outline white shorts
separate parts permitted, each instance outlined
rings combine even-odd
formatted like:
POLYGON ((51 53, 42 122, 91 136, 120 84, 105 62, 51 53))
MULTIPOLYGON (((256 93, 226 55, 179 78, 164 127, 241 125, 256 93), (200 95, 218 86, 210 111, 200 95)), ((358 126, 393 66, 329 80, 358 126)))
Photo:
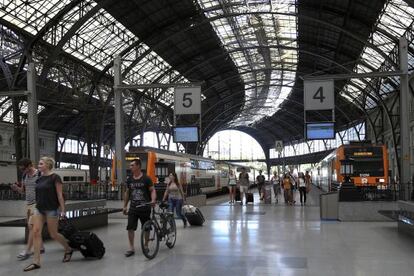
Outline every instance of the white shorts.
POLYGON ((248 186, 240 186, 240 191, 241 193, 245 193, 248 192, 248 186))

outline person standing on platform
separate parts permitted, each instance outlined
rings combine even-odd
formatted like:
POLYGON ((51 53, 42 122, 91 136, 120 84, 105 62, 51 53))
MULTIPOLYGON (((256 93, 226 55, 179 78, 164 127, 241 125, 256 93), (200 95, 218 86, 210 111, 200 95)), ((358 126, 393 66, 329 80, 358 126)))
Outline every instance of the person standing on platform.
POLYGON ((240 196, 241 201, 239 205, 243 205, 243 199, 244 195, 248 192, 249 184, 249 176, 244 167, 241 168, 241 172, 239 175, 240 196))
POLYGON ((291 178, 290 178, 288 173, 285 173, 284 178, 283 176, 283 181, 284 199, 286 204, 288 205, 292 205, 292 186, 293 186, 291 182, 291 178))
POLYGON ((294 205, 296 203, 295 198, 295 190, 297 190, 298 189, 296 177, 294 175, 292 171, 288 172, 288 177, 290 178, 291 186, 291 192, 290 190, 291 196, 291 204, 294 205))
POLYGON ((278 202, 278 195, 280 191, 280 177, 278 176, 276 171, 274 171, 274 173, 271 179, 271 181, 275 197, 275 200, 277 204, 278 202))
MULTIPOLYGON (((25 193, 26 203, 26 216, 28 231, 28 236, 27 241, 26 250, 23 251, 16 257, 20 260, 25 260, 29 258, 33 254, 32 250, 33 244, 33 219, 34 209, 36 205, 36 195, 35 191, 36 181, 39 176, 38 170, 34 168, 32 161, 27 158, 23 158, 18 162, 18 166, 22 174, 22 180, 21 184, 17 185, 16 183, 12 185, 12 189, 22 194, 25 193)), ((41 248, 40 253, 44 253, 43 243, 41 243, 41 248)))
POLYGON ((173 213, 175 208, 176 215, 183 221, 184 228, 188 227, 187 226, 187 221, 185 217, 182 213, 182 207, 185 200, 185 196, 182 187, 177 178, 177 176, 175 172, 173 172, 169 174, 169 182, 166 189, 163 197, 163 201, 167 201, 166 200, 168 196, 168 199, 169 211, 173 213))
POLYGON ((230 170, 229 173, 228 188, 229 186, 229 196, 230 200, 229 204, 234 204, 235 202, 235 195, 236 191, 237 179, 236 175, 235 175, 233 170, 230 170))
POLYGON ((156 201, 156 193, 151 179, 141 172, 141 161, 138 159, 133 159, 130 163, 131 176, 127 178, 126 184, 127 188, 125 192, 124 199, 123 214, 128 216, 128 221, 126 230, 128 231, 129 250, 125 254, 126 258, 135 254, 134 243, 135 234, 138 224, 139 219, 141 223, 141 227, 146 221, 150 220, 151 211, 151 207, 148 203, 155 205, 156 201), (129 210, 127 211, 129 200, 130 204, 129 210))
POLYGON ((263 174, 262 176, 262 170, 259 170, 259 174, 256 178, 256 184, 257 182, 258 189, 260 200, 263 200, 264 198, 264 192, 265 178, 263 174))
POLYGON ((310 176, 309 171, 306 171, 305 176, 306 192, 307 193, 309 193, 311 188, 312 179, 311 178, 311 174, 310 176))
POLYGON ((297 179, 298 183, 300 196, 300 200, 301 206, 306 205, 306 186, 305 177, 303 173, 299 173, 298 180, 297 179))
POLYGON ((40 268, 40 253, 42 242, 42 230, 45 222, 47 223, 48 231, 51 238, 59 242, 64 248, 65 252, 62 262, 70 262, 73 250, 68 244, 66 240, 62 235, 58 233, 58 223, 59 215, 63 217, 65 216, 65 207, 62 190, 63 185, 60 176, 52 172, 55 162, 53 158, 47 157, 42 157, 39 162, 38 169, 41 173, 41 176, 37 179, 35 188, 36 196, 36 206, 34 210, 33 221, 33 233, 34 255, 33 263, 27 266, 23 271, 29 271, 40 268))

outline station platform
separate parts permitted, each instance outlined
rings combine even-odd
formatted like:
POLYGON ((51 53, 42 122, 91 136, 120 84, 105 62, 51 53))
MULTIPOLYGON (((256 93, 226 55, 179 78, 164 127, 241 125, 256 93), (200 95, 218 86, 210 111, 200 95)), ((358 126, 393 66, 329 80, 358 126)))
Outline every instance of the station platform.
MULTIPOLYGON (((319 217, 318 191, 311 191, 308 206, 300 206, 297 192, 295 206, 286 206, 279 197, 279 204, 264 204, 259 201, 256 192, 254 205, 229 205, 227 196, 209 199, 207 206, 200 207, 206 219, 204 226, 183 228, 182 222, 177 220, 177 241, 174 249, 169 249, 161 242, 159 254, 152 260, 147 260, 140 251, 138 230, 136 237, 136 254, 128 259, 123 255, 127 248, 126 218, 111 217, 108 227, 92 229, 104 242, 107 252, 101 260, 85 260, 79 252, 74 252, 71 263, 62 263, 63 250, 57 242, 45 241, 46 252, 42 257, 42 269, 23 273, 23 269, 32 260, 18 261, 15 256, 24 249, 23 237, 25 231, 21 228, 0 228, 0 275, 89 275, 143 275, 147 276, 158 275, 195 275, 199 276, 250 275, 272 276, 279 275, 377 275, 414 275, 414 265, 412 258, 414 251, 414 240, 407 236, 398 234, 396 222, 351 222, 321 221, 319 217)), ((119 201, 111 204, 123 204, 119 201)))

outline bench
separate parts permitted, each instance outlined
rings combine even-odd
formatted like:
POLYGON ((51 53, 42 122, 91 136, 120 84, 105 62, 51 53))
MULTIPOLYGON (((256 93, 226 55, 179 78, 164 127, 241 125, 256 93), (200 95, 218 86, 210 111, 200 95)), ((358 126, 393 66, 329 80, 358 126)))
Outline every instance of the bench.
MULTIPOLYGON (((65 204, 66 210, 66 215, 69 221, 79 230, 84 230, 108 225, 108 215, 112 213, 122 212, 122 208, 106 208, 106 200, 88 200, 90 201, 69 202, 65 204)), ((26 219, 18 219, 6 221, 0 223, 0 227, 25 227, 25 241, 27 241, 28 235, 28 229, 26 219)), ((44 238, 49 238, 46 226, 42 234, 44 238)))
POLYGON ((379 210, 378 212, 383 215, 397 222, 398 224, 398 231, 404 233, 414 236, 414 212, 406 210, 379 210))
POLYGON ((398 221, 400 212, 399 210, 378 210, 378 213, 382 215, 391 219, 391 220, 398 221))

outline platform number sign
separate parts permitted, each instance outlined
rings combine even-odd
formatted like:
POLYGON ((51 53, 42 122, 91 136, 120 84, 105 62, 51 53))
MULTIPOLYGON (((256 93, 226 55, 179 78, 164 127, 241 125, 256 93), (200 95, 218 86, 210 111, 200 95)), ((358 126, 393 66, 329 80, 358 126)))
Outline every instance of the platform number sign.
POLYGON ((174 99, 174 111, 176 115, 189 114, 201 114, 201 87, 181 87, 179 88, 175 88, 174 99))
POLYGON ((283 141, 281 140, 276 140, 275 143, 275 150, 280 153, 283 151, 283 141))
POLYGON ((334 109, 334 80, 320 81, 308 81, 304 80, 304 104, 305 110, 323 110, 334 109))

